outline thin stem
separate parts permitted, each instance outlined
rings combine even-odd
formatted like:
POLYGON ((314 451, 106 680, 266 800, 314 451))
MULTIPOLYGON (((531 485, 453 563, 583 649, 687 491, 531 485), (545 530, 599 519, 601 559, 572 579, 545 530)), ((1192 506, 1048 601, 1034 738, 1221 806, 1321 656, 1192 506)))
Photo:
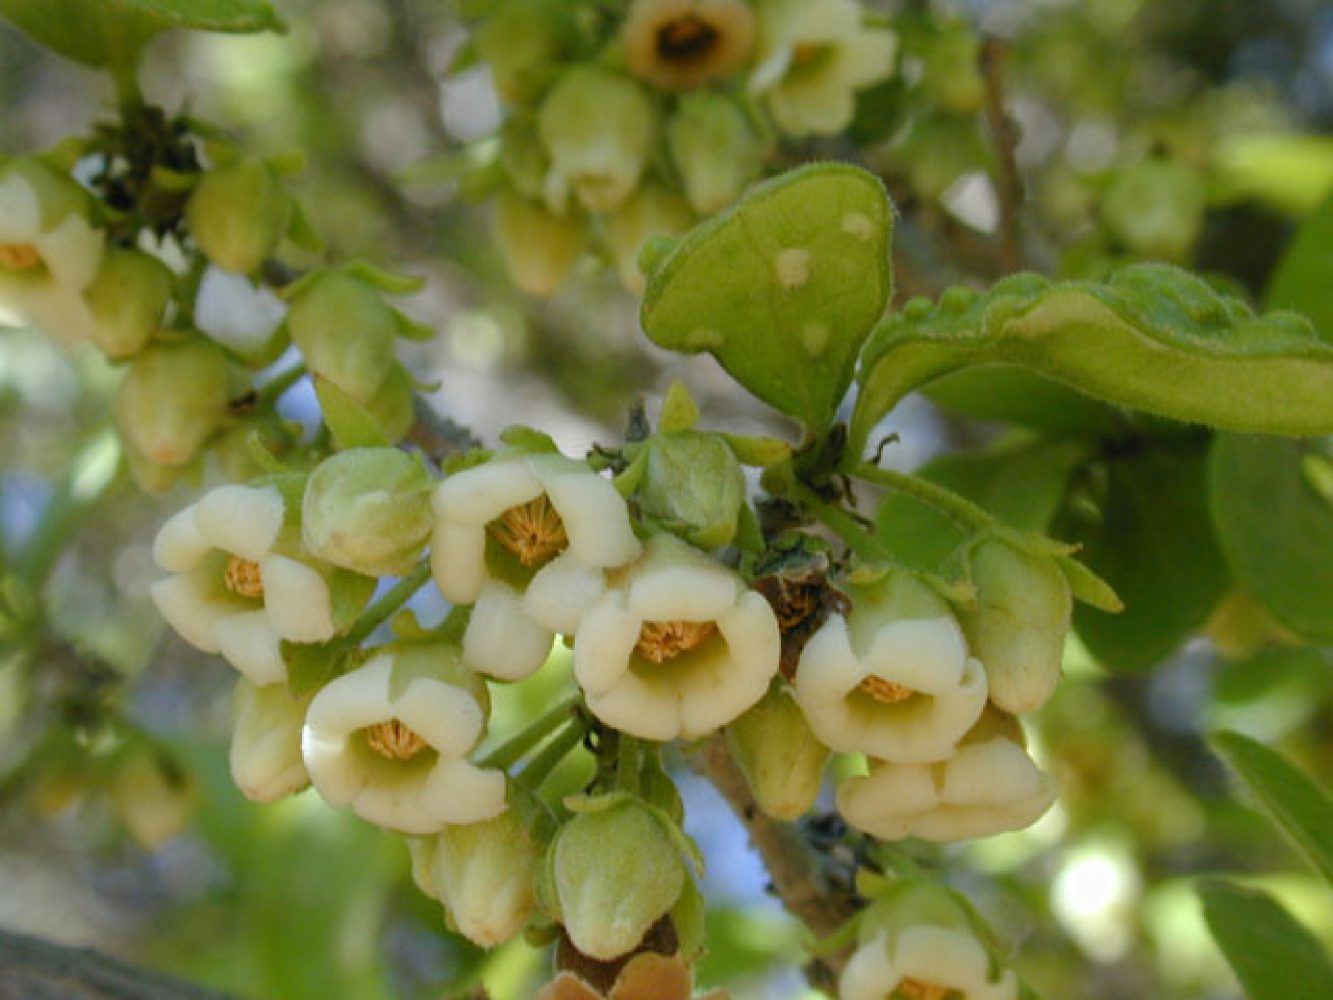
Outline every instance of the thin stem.
POLYGON ((796 499, 839 537, 853 553, 865 561, 873 563, 891 563, 896 562, 890 550, 853 517, 841 508, 822 499, 812 490, 799 483, 793 483, 790 494, 796 499))
POLYGON ((587 730, 587 723, 580 717, 571 720, 565 729, 558 733, 524 769, 517 780, 530 791, 535 792, 550 774, 569 753, 581 743, 587 730))
POLYGON ((256 403, 258 407, 265 408, 275 403, 284 393, 298 382, 308 373, 305 364, 299 363, 278 374, 258 389, 256 403))
POLYGON ((1004 65, 1007 52, 1004 43, 991 37, 984 42, 981 53, 981 69, 985 85, 985 114, 995 150, 998 176, 996 186, 1000 211, 1000 230, 1002 263, 1007 272, 1018 271, 1022 265, 1022 253, 1019 211, 1024 195, 1022 182, 1015 158, 1016 137, 1004 106, 1004 65))
POLYGON ((363 612, 344 639, 349 647, 354 646, 370 636, 375 630, 413 596, 430 578, 431 572, 429 559, 422 559, 411 573, 401 579, 397 584, 363 612))
POLYGON ((640 776, 644 761, 644 744, 639 740, 622 732, 619 740, 617 762, 616 783, 617 789, 638 795, 640 789, 640 776))
POLYGON ((479 766, 505 769, 518 761, 550 735, 557 728, 572 717, 571 713, 580 700, 580 696, 577 692, 567 696, 546 712, 508 740, 493 749, 479 761, 479 766))
POLYGON ((995 525, 996 519, 984 509, 949 489, 919 477, 863 463, 854 470, 851 475, 913 497, 933 507, 948 517, 961 527, 970 531, 983 531, 995 525))

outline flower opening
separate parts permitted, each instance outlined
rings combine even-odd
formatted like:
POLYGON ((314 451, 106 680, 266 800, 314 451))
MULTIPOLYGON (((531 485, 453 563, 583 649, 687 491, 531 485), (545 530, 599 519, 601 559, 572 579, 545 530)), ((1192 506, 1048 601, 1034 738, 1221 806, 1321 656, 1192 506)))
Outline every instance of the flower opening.
POLYGON ((20 271, 32 270, 41 264, 41 256, 38 250, 30 244, 0 244, 0 265, 11 270, 20 271))
POLYGON ((565 550, 569 542, 562 519, 544 492, 532 500, 509 508, 488 524, 486 529, 488 536, 517 557, 525 568, 543 565, 565 550))
POLYGON ((752 10, 739 0, 641 0, 632 7, 624 28, 628 66, 635 75, 667 90, 684 90, 727 75, 738 69, 751 50, 755 31, 755 20, 752 10))
POLYGON ((663 664, 699 647, 718 632, 716 623, 711 621, 696 622, 692 621, 648 621, 642 625, 635 651, 638 655, 656 664, 663 664))
POLYGON ((377 753, 388 759, 405 761, 413 758, 427 748, 427 742, 407 725, 397 718, 393 718, 369 727, 364 731, 368 746, 377 753))
POLYGON ((264 595, 262 572, 258 562, 229 554, 224 570, 223 577, 227 589, 238 596, 250 599, 262 599, 264 595))

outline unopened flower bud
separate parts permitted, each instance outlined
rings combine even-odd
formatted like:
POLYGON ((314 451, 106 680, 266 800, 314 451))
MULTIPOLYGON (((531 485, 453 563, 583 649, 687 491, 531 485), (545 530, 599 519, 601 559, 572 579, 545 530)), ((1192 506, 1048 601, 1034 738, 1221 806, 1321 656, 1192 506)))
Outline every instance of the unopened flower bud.
POLYGON ((132 357, 146 346, 161 323, 172 290, 173 276, 169 268, 158 259, 137 249, 115 248, 104 255, 100 269, 84 294, 95 320, 94 342, 109 359, 118 360, 132 357))
POLYGON ((511 280, 523 291, 537 296, 550 296, 559 289, 582 253, 586 242, 586 228, 584 222, 574 215, 560 216, 549 211, 542 205, 506 191, 497 200, 495 220, 497 238, 511 280))
POLYGON ((694 221, 694 216, 687 202, 679 195, 654 182, 649 182, 640 186, 636 192, 609 217, 607 232, 609 244, 622 285, 633 294, 642 294, 645 287, 645 278, 639 267, 639 252, 651 238, 676 235, 690 228, 694 221))
POLYGON ((301 753, 301 735, 306 712, 314 692, 302 697, 293 697, 286 684, 279 682, 259 687, 242 677, 233 691, 233 734, 229 757, 231 775, 236 785, 247 798, 257 802, 271 802, 305 788, 310 782, 301 753))
POLYGON ((923 54, 920 86, 934 104, 944 110, 956 114, 970 114, 980 110, 985 94, 985 85, 980 72, 980 39, 966 20, 958 19, 941 25, 937 34, 928 40, 923 54))
POLYGON ((765 814, 778 820, 791 821, 804 814, 814 803, 821 788, 824 769, 831 754, 828 748, 814 735, 793 695, 784 687, 774 686, 760 702, 726 728, 728 744, 748 783, 758 805, 765 814))
POLYGON ((139 844, 148 850, 154 850, 179 833, 187 823, 194 808, 195 791, 187 771, 164 752, 155 748, 141 747, 128 752, 116 768, 111 778, 109 789, 116 812, 139 844))
POLYGON ((998 539, 986 539, 970 551, 971 576, 977 591, 976 608, 964 609, 959 615, 974 652, 986 669, 991 701, 1005 711, 1018 714, 1034 711, 1046 702, 1060 680, 1063 649, 1072 613, 1072 597, 1065 576, 1051 557, 1027 552, 998 539))
POLYGON ((496 90, 505 101, 512 104, 524 104, 538 97, 549 81, 555 67, 561 62, 567 31, 562 3, 551 0, 509 0, 499 5, 478 29, 475 37, 478 52, 489 68, 496 90))
POLYGON ((560 831, 551 848, 551 872, 561 921, 578 951, 606 962, 632 951, 651 926, 677 903, 688 877, 677 844, 662 825, 662 819, 635 799, 625 798, 595 811, 579 812, 560 831))
POLYGON ((492 948, 505 943, 522 931, 536 906, 536 878, 541 852, 515 809, 510 809, 491 819, 471 824, 446 827, 435 839, 424 843, 430 859, 422 866, 426 891, 445 906, 450 922, 457 931, 479 947, 492 948))
POLYGON ((667 127, 667 139, 672 158, 682 178, 687 199, 695 211, 702 215, 715 214, 732 203, 761 172, 765 144, 738 103, 731 97, 711 92, 699 92, 683 96, 667 127))
POLYGON ((286 231, 291 217, 291 200, 276 172, 261 160, 243 159, 214 168, 204 175, 187 203, 186 214, 191 234, 209 260, 224 270, 246 274, 256 271, 273 252, 286 231))
POLYGON ((636 82, 588 63, 567 71, 544 101, 539 114, 539 131, 553 162, 546 184, 546 200, 553 209, 563 212, 571 190, 589 211, 604 213, 619 207, 633 192, 646 165, 656 127, 656 112, 652 102, 636 82))
POLYGON ((420 459, 394 448, 359 448, 341 452, 322 462, 310 475, 302 505, 302 536, 305 549, 312 555, 340 567, 370 576, 398 575, 410 570, 434 526, 429 497, 434 481, 420 459))
POLYGON ((220 427, 227 416, 229 371, 225 355, 217 345, 198 337, 181 342, 154 344, 137 355, 119 389, 116 401, 116 423, 131 448, 146 460, 160 466, 179 466, 192 459, 210 436, 220 427))
POLYGON ((647 442, 646 464, 639 492, 641 513, 651 521, 705 550, 718 548, 729 543, 734 536, 746 488, 744 474, 731 448, 717 435, 688 430, 654 435, 647 442))
POLYGON ((394 312, 379 289, 355 275, 340 271, 328 271, 302 284, 290 303, 287 324, 292 340, 301 352, 309 370, 331 382, 359 402, 370 399, 388 376, 395 363, 395 340, 398 330, 394 312))

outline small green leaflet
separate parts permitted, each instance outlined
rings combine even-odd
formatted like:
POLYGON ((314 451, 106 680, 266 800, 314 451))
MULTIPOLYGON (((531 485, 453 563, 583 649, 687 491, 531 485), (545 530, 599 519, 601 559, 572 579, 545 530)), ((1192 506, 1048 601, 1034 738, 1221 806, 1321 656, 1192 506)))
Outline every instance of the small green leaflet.
POLYGON ((1198 888, 1205 919, 1215 940, 1240 982, 1249 1000, 1326 1000, 1333 977, 1333 964, 1315 937, 1268 894, 1245 888, 1221 879, 1207 879, 1200 882, 1198 888))
POLYGON ((1328 882, 1333 885, 1333 800, 1306 775, 1272 750, 1239 733, 1223 731, 1212 735, 1211 744, 1258 799, 1270 817, 1328 882))
POLYGON ((975 365, 1014 364, 1065 383, 1094 398, 1167 417, 1234 430, 1297 435, 1333 432, 1333 345, 1323 341, 1305 319, 1289 312, 1257 316, 1240 300, 1219 294, 1203 281, 1166 264, 1136 264, 1114 273, 1106 282, 1055 282, 1031 273, 1006 278, 982 295, 964 288, 948 289, 937 302, 915 299, 875 328, 868 342, 859 375, 862 388, 853 419, 850 449, 859 456, 876 423, 907 393, 942 376, 975 365))
POLYGON ((660 346, 685 353, 709 352, 749 391, 817 433, 829 426, 851 381, 857 353, 888 299, 891 279, 888 251, 893 211, 880 181, 867 171, 846 164, 820 163, 792 171, 755 188, 737 204, 691 231, 665 256, 649 278, 640 319, 647 336, 660 346))

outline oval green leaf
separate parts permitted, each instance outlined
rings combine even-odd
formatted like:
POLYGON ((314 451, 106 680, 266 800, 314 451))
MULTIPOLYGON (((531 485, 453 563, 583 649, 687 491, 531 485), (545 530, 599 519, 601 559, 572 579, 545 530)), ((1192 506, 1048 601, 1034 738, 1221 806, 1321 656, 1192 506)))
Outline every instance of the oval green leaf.
POLYGON ((797 169, 755 188, 733 207, 697 227, 676 244, 649 276, 641 316, 646 335, 659 346, 684 353, 710 352, 748 391, 817 432, 829 426, 851 382, 857 353, 888 300, 891 282, 888 249, 892 220, 891 206, 881 182, 869 172, 846 164, 820 163, 797 169))
POLYGON ((1220 878, 1200 881, 1198 888, 1205 919, 1216 943, 1235 973, 1249 1000, 1325 1000, 1333 975, 1333 964, 1315 937, 1267 893, 1244 888, 1220 878))
POLYGON ((1234 430, 1300 435, 1333 432, 1333 345, 1322 341, 1307 320, 1289 312, 1257 316, 1240 300, 1219 294, 1201 280, 1166 264, 1137 264, 1118 271, 1105 282, 1053 282, 1031 273, 1006 278, 982 295, 960 287, 946 291, 937 302, 914 300, 875 329, 867 345, 859 374, 861 388, 852 428, 853 455, 859 455, 878 420, 910 391, 947 374, 977 365, 1013 364, 1060 381, 1094 398, 1159 415, 1234 430))

